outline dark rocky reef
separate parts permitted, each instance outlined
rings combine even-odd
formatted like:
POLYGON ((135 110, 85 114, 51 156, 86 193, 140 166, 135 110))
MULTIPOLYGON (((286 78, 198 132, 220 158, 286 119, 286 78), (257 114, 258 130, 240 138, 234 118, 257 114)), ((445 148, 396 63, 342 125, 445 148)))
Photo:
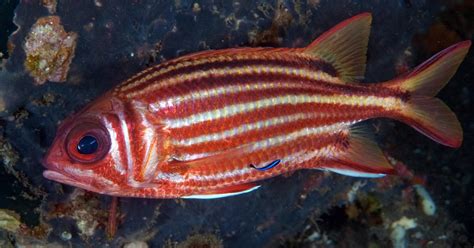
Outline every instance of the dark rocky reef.
POLYGON ((9 58, 2 60, 0 67, 0 154, 4 165, 0 170, 0 222, 6 220, 10 229, 0 231, 0 247, 36 244, 46 247, 89 247, 97 245, 115 247, 138 245, 156 247, 302 247, 332 246, 337 247, 379 247, 395 243, 401 229, 408 231, 401 242, 408 241, 411 247, 424 247, 432 243, 438 247, 469 246, 472 238, 467 235, 474 230, 472 211, 473 194, 472 163, 474 146, 472 105, 474 60, 471 54, 440 96, 458 115, 466 134, 462 148, 454 150, 436 144, 405 125, 386 120, 375 120, 367 123, 387 155, 398 159, 392 161, 398 167, 399 175, 373 180, 346 177, 319 171, 298 172, 265 181, 259 191, 232 198, 209 201, 195 200, 119 199, 118 230, 110 240, 105 233, 110 197, 88 193, 49 181, 42 177, 41 159, 52 140, 59 122, 101 94, 139 71, 159 62, 200 50, 251 46, 299 47, 306 45, 324 31, 341 21, 356 14, 368 11, 373 13, 373 26, 369 44, 367 82, 384 81, 404 72, 450 44, 473 36, 472 4, 462 2, 409 0, 401 1, 300 0, 256 1, 186 0, 164 1, 75 1, 21 1, 15 11, 14 22, 19 29, 9 37, 9 58), (47 82, 38 86, 25 69, 25 41, 32 26, 39 18, 52 15, 58 16, 65 31, 77 34, 77 42, 65 83, 47 82), (416 193, 412 179, 416 176, 425 179, 424 187, 430 192, 438 208, 433 216, 423 211, 424 196, 416 193))

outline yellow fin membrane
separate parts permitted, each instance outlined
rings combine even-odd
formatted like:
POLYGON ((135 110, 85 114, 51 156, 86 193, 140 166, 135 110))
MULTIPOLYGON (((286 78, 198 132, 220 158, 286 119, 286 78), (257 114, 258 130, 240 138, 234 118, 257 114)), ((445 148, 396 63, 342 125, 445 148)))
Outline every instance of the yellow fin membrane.
POLYGON ((462 144, 463 134, 461 126, 454 113, 439 99, 434 97, 447 83, 454 74, 466 55, 471 45, 471 41, 463 41, 447 48, 432 57, 417 67, 410 73, 394 80, 386 83, 387 87, 398 89, 409 94, 408 100, 406 105, 403 109, 401 115, 398 119, 410 125, 428 137, 441 144, 452 147, 458 147, 462 144))
POLYGON ((364 78, 366 66, 366 56, 372 18, 371 13, 362 13, 346 20, 340 23, 319 37, 303 50, 306 53, 322 59, 335 67, 339 78, 346 82, 355 82, 364 78))

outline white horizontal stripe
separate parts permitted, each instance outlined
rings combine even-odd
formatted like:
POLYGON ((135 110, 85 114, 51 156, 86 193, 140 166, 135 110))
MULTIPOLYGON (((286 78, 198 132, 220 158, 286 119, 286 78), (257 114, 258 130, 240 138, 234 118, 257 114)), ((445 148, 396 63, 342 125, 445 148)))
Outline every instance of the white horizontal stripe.
POLYGON ((228 171, 220 172, 213 174, 207 175, 193 174, 189 174, 187 179, 189 180, 200 181, 206 181, 219 180, 233 177, 247 174, 253 170, 255 170, 256 169, 250 167, 247 167, 243 168, 239 168, 234 170, 228 171))
POLYGON ((185 182, 185 180, 183 176, 177 173, 167 173, 159 172, 157 175, 156 179, 160 181, 168 181, 174 183, 181 183, 185 182))
MULTIPOLYGON (((305 136, 311 136, 323 134, 329 134, 336 133, 342 131, 347 131, 350 126, 360 120, 350 122, 341 122, 330 125, 326 125, 313 127, 306 127, 296 131, 286 134, 275 136, 247 144, 243 144, 238 147, 233 149, 247 148, 251 152, 272 148, 271 147, 284 144, 305 136)), ((178 156, 184 158, 193 156, 191 157, 201 158, 210 156, 221 153, 226 151, 216 151, 212 153, 207 152, 207 153, 181 154, 178 156)))
POLYGON ((119 88, 121 91, 125 91, 135 87, 138 87, 145 83, 150 79, 161 75, 167 72, 191 66, 197 66, 203 64, 209 63, 231 61, 236 60, 249 59, 253 58, 249 56, 239 56, 235 58, 230 57, 228 55, 224 56, 205 57, 197 60, 191 57, 179 58, 181 61, 174 65, 171 64, 177 60, 172 60, 164 62, 155 66, 142 71, 125 81, 119 88), (158 68, 162 68, 157 71, 149 74, 143 79, 136 80, 140 76, 158 68))
POLYGON ((210 152, 208 153, 190 154, 183 154, 175 155, 171 158, 178 161, 189 161, 198 159, 211 156, 216 154, 220 152, 210 152))
POLYGON ((298 163, 298 164, 310 161, 311 160, 317 158, 326 158, 328 159, 337 157, 340 153, 340 151, 336 150, 334 146, 335 145, 328 145, 328 146, 318 149, 309 150, 303 151, 298 152, 292 155, 291 159, 292 159, 294 163, 298 163))
POLYGON ((252 123, 240 125, 240 126, 223 131, 199 136, 187 139, 180 140, 172 139, 171 141, 173 145, 186 146, 225 139, 233 136, 240 135, 247 132, 254 130, 271 127, 283 124, 288 124, 295 121, 320 117, 324 116, 324 113, 297 113, 297 114, 281 116, 276 117, 252 123))
MULTIPOLYGON (((346 151, 336 149, 333 144, 319 149, 299 151, 281 158, 281 162, 278 166, 284 166, 287 171, 294 169, 294 167, 315 159, 329 159, 336 158, 343 154, 346 151)), ((176 174, 167 174, 161 173, 157 179, 164 179, 176 182, 185 182, 185 180, 204 181, 208 182, 218 180, 224 180, 238 176, 244 177, 253 173, 262 173, 250 167, 244 167, 228 171, 219 172, 214 174, 207 175, 195 174, 187 174, 186 180, 183 176, 176 174)), ((365 177, 381 177, 385 174, 360 172, 354 170, 330 168, 325 168, 322 166, 314 169, 327 170, 341 174, 350 176, 365 177)), ((259 163, 264 165, 273 161, 273 159, 259 163)))
POLYGON ((207 121, 215 120, 253 111, 259 109, 267 108, 280 105, 312 103, 329 104, 337 104, 355 106, 376 106, 388 109, 393 109, 401 104, 400 100, 393 97, 361 96, 345 96, 309 95, 304 94, 302 95, 286 95, 262 99, 255 101, 230 105, 217 109, 193 114, 186 117, 174 119, 164 119, 165 125, 169 128, 180 128, 207 121))
POLYGON ((182 95, 172 97, 150 104, 150 109, 153 111, 159 111, 166 108, 172 107, 176 107, 181 104, 184 104, 191 100, 195 101, 228 94, 232 94, 253 91, 257 90, 274 89, 318 89, 315 85, 310 83, 284 82, 255 82, 253 83, 241 83, 234 85, 224 86, 220 86, 213 88, 198 91, 194 91, 190 93, 182 95))
POLYGON ((323 71, 317 70, 311 70, 288 66, 279 66, 257 65, 250 66, 246 65, 239 66, 241 67, 226 68, 212 69, 204 71, 197 71, 186 74, 179 75, 179 77, 166 78, 165 80, 151 83, 141 90, 132 91, 126 96, 129 98, 140 96, 143 94, 152 92, 156 90, 181 84, 187 82, 200 79, 214 77, 219 77, 227 75, 256 75, 265 73, 289 75, 300 77, 303 79, 312 80, 322 80, 337 84, 341 84, 341 80, 337 77, 333 77, 323 71))
MULTIPOLYGON (((138 87, 148 82, 148 80, 161 75, 167 72, 187 67, 196 66, 204 64, 211 64, 217 62, 225 62, 249 60, 260 60, 264 59, 267 61, 283 61, 281 54, 275 57, 274 52, 268 50, 256 49, 254 53, 242 53, 237 49, 232 49, 232 52, 222 53, 221 55, 203 56, 205 53, 198 55, 202 57, 196 57, 196 53, 189 56, 182 57, 176 60, 172 60, 164 62, 156 66, 147 69, 133 76, 124 82, 118 89, 122 91, 129 90, 135 87, 138 87), (143 79, 135 80, 139 77, 148 73, 143 79), (153 69, 158 71, 150 73, 153 69), (264 54, 260 53, 262 52, 267 52, 264 54)), ((311 61, 316 62, 321 60, 315 60, 315 58, 304 53, 295 52, 291 54, 291 58, 284 58, 285 62, 291 63, 299 61, 307 63, 311 61)), ((228 64, 221 65, 221 67, 225 66, 228 67, 228 64)))
MULTIPOLYGON (((276 166, 280 167, 282 166, 290 170, 291 166, 297 165, 315 158, 331 158, 337 155, 333 146, 331 145, 320 149, 300 151, 294 153, 281 158, 281 161, 279 165, 276 166)), ((234 169, 234 170, 215 173, 210 175, 190 174, 188 176, 188 180, 201 181, 223 180, 237 176, 245 176, 254 172, 263 173, 249 166, 247 167, 234 169)), ((270 163, 275 160, 270 160, 266 161, 260 162, 260 164, 265 165, 270 163)))

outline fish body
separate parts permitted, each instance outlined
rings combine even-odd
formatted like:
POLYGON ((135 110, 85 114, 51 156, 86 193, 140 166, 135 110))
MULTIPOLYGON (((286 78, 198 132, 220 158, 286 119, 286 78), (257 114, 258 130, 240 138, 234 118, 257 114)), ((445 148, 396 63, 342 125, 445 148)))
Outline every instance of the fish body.
POLYGON ((409 73, 387 82, 373 84, 357 83, 365 74, 366 53, 371 21, 370 13, 364 13, 344 21, 325 33, 305 48, 242 48, 200 52, 171 60, 140 72, 116 87, 62 123, 43 164, 49 169, 44 172, 46 178, 95 192, 117 196, 159 198, 214 198, 234 195, 251 191, 259 187, 258 181, 301 169, 314 169, 327 170, 350 176, 379 177, 393 172, 392 168, 379 148, 356 124, 368 119, 384 117, 403 121, 439 143, 453 147, 461 146, 462 130, 454 114, 435 95, 453 75, 470 47, 470 41, 461 42, 442 51, 409 73))

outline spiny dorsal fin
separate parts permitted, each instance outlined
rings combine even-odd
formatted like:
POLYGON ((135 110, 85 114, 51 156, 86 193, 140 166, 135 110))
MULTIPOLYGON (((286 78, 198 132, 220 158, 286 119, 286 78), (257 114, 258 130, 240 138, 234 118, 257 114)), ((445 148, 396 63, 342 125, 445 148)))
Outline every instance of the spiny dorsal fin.
POLYGON ((346 82, 355 82, 364 78, 366 63, 366 56, 372 18, 371 13, 362 13, 346 20, 340 23, 320 36, 302 51, 308 54, 318 57, 333 65, 337 71, 340 78, 346 82))

